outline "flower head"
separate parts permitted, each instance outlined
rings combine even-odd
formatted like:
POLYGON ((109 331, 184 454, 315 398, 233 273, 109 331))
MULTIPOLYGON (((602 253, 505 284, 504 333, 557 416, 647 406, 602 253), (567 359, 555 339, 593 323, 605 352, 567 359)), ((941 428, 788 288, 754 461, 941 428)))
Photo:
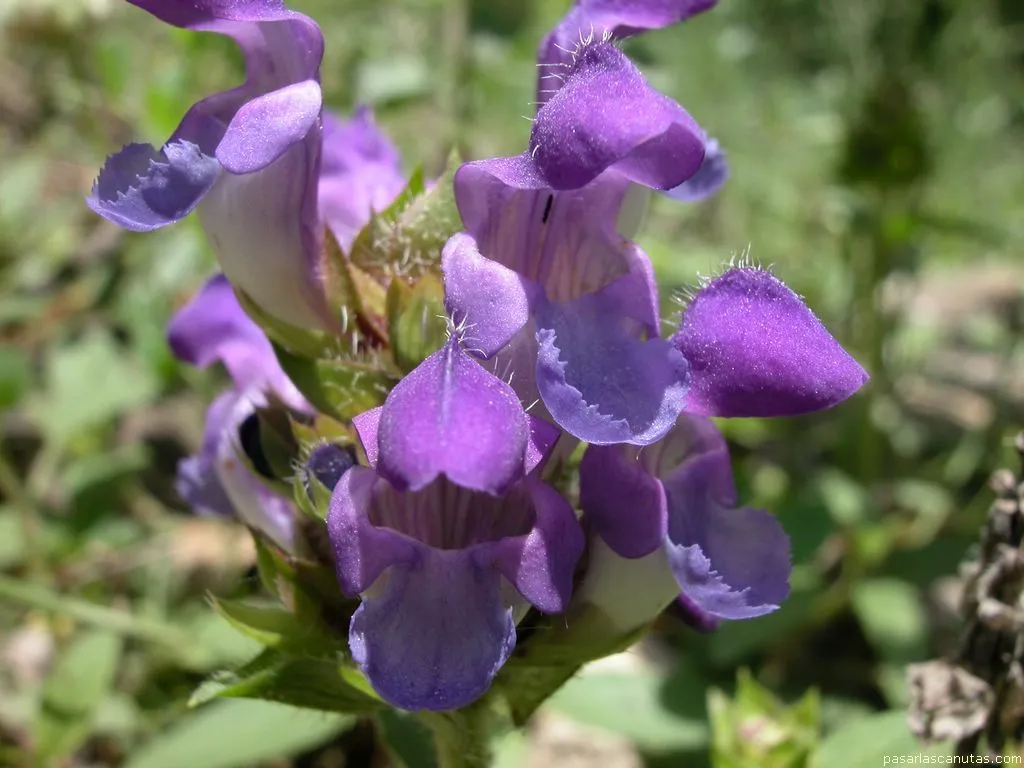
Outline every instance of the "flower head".
POLYGON ((574 568, 583 546, 583 536, 571 507, 554 489, 537 479, 535 471, 552 447, 558 431, 524 413, 514 392, 463 351, 455 338, 399 383, 382 407, 360 416, 355 422, 372 467, 348 470, 335 488, 327 520, 342 590, 363 599, 351 622, 349 640, 354 658, 382 698, 401 708, 441 710, 464 706, 484 693, 516 644, 516 615, 530 604, 545 612, 560 612, 568 602, 574 568))

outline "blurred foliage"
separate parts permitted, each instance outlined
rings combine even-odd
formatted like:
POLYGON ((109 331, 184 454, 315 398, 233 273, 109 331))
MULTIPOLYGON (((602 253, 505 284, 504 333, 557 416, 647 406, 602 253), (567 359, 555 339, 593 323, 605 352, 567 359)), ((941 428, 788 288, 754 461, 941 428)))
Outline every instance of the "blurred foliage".
MULTIPOLYGON (((904 725, 905 665, 947 650, 955 635, 956 565, 975 539, 989 500, 985 479, 1010 453, 1007 437, 1024 419, 1024 14, 1015 0, 862 0, 775 0, 771 3, 724 0, 714 12, 625 44, 653 83, 681 101, 728 151, 733 176, 719 198, 691 208, 656 199, 641 238, 664 280, 666 317, 676 310, 669 296, 748 250, 801 293, 872 374, 871 385, 837 410, 796 419, 726 423, 743 498, 777 512, 793 539, 793 595, 778 613, 699 635, 666 614, 653 641, 630 654, 640 669, 589 671, 566 686, 537 717, 565 717, 626 739, 649 766, 870 766, 885 756, 919 751, 904 725)), ((0 0, 0 498, 0 766, 370 766, 377 741, 372 728, 346 715, 313 714, 265 702, 222 699, 187 712, 188 694, 213 670, 227 666, 244 673, 257 645, 208 606, 208 592, 226 601, 260 594, 253 549, 246 534, 218 521, 193 518, 172 492, 175 462, 198 446, 204 408, 220 379, 178 365, 163 341, 166 319, 214 266, 195 221, 139 238, 93 217, 81 200, 106 153, 131 140, 161 141, 193 101, 241 79, 241 59, 228 40, 172 30, 116 0, 0 0)), ((568 4, 549 0, 295 0, 291 5, 320 21, 328 43, 323 78, 328 105, 341 112, 369 102, 408 162, 436 175, 454 146, 467 158, 520 152, 528 134, 537 42, 568 4)), ((383 721, 392 765, 426 766, 422 734, 400 716, 383 721)), ((509 737, 500 747, 501 765, 546 764, 539 724, 525 742, 509 737)))

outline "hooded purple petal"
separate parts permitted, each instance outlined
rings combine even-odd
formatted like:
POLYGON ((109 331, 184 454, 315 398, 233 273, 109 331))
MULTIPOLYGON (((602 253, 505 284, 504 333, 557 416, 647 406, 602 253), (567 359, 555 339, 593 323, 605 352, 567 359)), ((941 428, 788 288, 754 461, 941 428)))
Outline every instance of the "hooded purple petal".
POLYGON ((695 174, 680 185, 665 192, 667 196, 685 202, 694 203, 705 199, 715 194, 722 187, 729 177, 729 167, 724 153, 717 140, 708 138, 706 142, 706 149, 704 159, 699 169, 695 174))
POLYGON ((622 39, 645 31, 667 27, 713 7, 718 0, 577 0, 573 8, 545 38, 538 51, 538 61, 541 68, 538 85, 538 100, 541 104, 562 85, 558 77, 561 66, 566 66, 572 61, 572 53, 584 40, 622 39))
POLYGON ((370 219, 371 213, 385 209, 405 186, 405 179, 401 171, 398 151, 391 142, 375 125, 371 111, 366 107, 359 107, 349 121, 343 122, 325 113, 323 120, 323 144, 318 195, 321 217, 334 234, 342 248, 347 251, 355 237, 370 219))
POLYGON ((859 364, 841 347, 797 295, 767 271, 746 267, 732 269, 702 288, 684 311, 680 327, 672 341, 690 364, 691 386, 685 410, 690 413, 728 417, 796 415, 828 408, 850 396, 869 378, 859 364))
POLYGON ((194 365, 204 367, 218 361, 224 364, 238 389, 254 387, 263 391, 272 391, 287 404, 299 410, 309 410, 308 404, 280 367, 272 347, 264 333, 248 316, 239 303, 231 285, 223 275, 215 275, 207 281, 194 298, 174 315, 168 327, 168 341, 177 358, 194 365))
POLYGON ((352 655, 379 695, 394 706, 410 710, 451 710, 469 704, 484 694, 515 645, 516 631, 511 609, 501 603, 501 577, 497 571, 475 567, 464 552, 431 552, 413 565, 395 565, 380 593, 365 597, 351 621, 350 644, 352 655))
POLYGON ((443 250, 442 263, 445 280, 445 304, 455 323, 465 325, 466 346, 485 357, 489 357, 505 346, 529 321, 534 301, 541 295, 540 287, 513 270, 481 255, 473 238, 465 233, 458 233, 449 239, 443 250))
POLYGON ((88 203, 94 210, 128 229, 150 230, 180 219, 203 201, 199 209, 207 233, 228 278, 270 314, 296 326, 332 329, 335 323, 321 290, 319 225, 316 199, 320 145, 320 105, 319 67, 323 51, 323 39, 315 22, 274 0, 132 0, 134 4, 175 26, 230 35, 239 45, 245 57, 246 80, 240 87, 205 98, 191 108, 161 151, 134 145, 114 156, 103 169, 88 203))
POLYGON ((624 315, 617 284, 605 291, 587 296, 567 305, 546 305, 537 317, 537 387, 548 411, 559 426, 581 440, 595 444, 628 443, 643 445, 656 441, 671 428, 683 406, 687 389, 687 362, 670 343, 656 338, 642 339, 649 329, 624 315))
POLYGON ((611 167, 632 181, 657 189, 672 189, 698 172, 704 156, 703 131, 679 104, 651 88, 642 75, 623 53, 610 43, 594 42, 583 46, 575 53, 573 62, 566 70, 565 83, 538 112, 531 132, 530 155, 539 175, 554 190, 581 188, 611 167))
POLYGON ((524 476, 524 462, 529 433, 526 416, 515 392, 504 382, 484 369, 463 351, 454 336, 450 342, 429 357, 396 385, 385 402, 378 425, 378 468, 397 488, 420 490, 442 474, 460 486, 498 494, 524 476))

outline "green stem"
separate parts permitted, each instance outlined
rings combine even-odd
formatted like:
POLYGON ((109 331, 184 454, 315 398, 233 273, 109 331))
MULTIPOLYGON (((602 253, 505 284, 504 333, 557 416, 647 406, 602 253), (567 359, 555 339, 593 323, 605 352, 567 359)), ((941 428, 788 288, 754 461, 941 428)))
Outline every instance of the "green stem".
POLYGON ((492 763, 491 738, 491 713, 487 704, 477 704, 462 710, 441 713, 433 712, 425 712, 420 715, 421 719, 432 731, 437 752, 437 768, 489 768, 492 763))

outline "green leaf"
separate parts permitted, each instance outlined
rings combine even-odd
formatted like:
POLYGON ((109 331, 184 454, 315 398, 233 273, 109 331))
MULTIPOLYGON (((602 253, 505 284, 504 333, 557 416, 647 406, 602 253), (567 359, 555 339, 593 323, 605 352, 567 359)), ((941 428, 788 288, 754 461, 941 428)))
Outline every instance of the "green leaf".
POLYGON ((925 658, 928 650, 928 621, 921 597, 916 587, 901 580, 889 578, 878 578, 860 582, 854 585, 851 593, 852 607, 868 640, 885 661, 906 662, 925 658))
POLYGON ((274 650, 266 650, 249 663, 237 670, 217 673, 201 685, 190 699, 190 706, 197 706, 217 698, 243 698, 267 700, 303 708, 329 712, 366 714, 377 710, 384 704, 365 687, 361 688, 353 684, 338 660, 295 658, 274 650))
POLYGON ((444 289, 440 279, 428 274, 422 277, 411 287, 401 278, 393 278, 387 294, 388 330, 392 354, 398 366, 405 372, 409 372, 445 343, 447 323, 444 302, 444 289))
POLYGON ((3 505, 0 509, 0 571, 23 562, 26 553, 25 530, 23 521, 17 510, 13 506, 3 505))
POLYGON ((267 647, 287 650, 293 653, 315 656, 332 656, 345 647, 344 643, 326 633, 314 622, 302 619, 279 605, 255 605, 235 601, 214 599, 212 603, 215 610, 238 631, 267 647))
POLYGON ((59 443, 66 442, 83 431, 98 426, 123 413, 148 402, 157 394, 159 384, 152 372, 122 351, 108 334, 97 331, 51 352, 46 367, 45 385, 42 393, 29 401, 29 411, 50 439, 59 443))
POLYGON ((93 630, 78 635, 59 655, 43 686, 41 704, 34 728, 34 741, 37 746, 37 757, 44 763, 73 752, 87 740, 98 709, 112 688, 122 648, 122 639, 112 632, 93 630))
POLYGON ((901 756, 924 755, 948 755, 950 751, 949 745, 924 746, 915 739, 908 729, 905 711, 888 711, 852 721, 848 725, 825 738, 817 752, 818 764, 830 768, 876 768, 884 764, 886 756, 891 759, 901 756))
POLYGON ((352 716, 303 711, 291 707, 264 701, 228 700, 213 703, 185 718, 169 730, 157 736, 139 750, 128 762, 126 768, 182 768, 186 766, 201 766, 205 768, 248 768, 316 747, 339 735, 353 726, 356 719, 352 716))
POLYGON ((0 349, 0 410, 5 410, 16 404, 29 389, 32 379, 32 371, 29 357, 26 352, 12 348, 0 349))
POLYGON ((383 709, 377 719, 382 735, 382 740, 393 768, 437 768, 436 750, 430 730, 413 715, 390 709, 383 709))
MULTIPOLYGON (((418 178, 411 179, 407 188, 387 210, 374 216, 354 242, 350 251, 351 262, 367 273, 381 278, 399 274, 414 280, 426 273, 438 273, 441 251, 448 239, 463 227, 455 202, 453 186, 454 174, 460 164, 459 156, 453 152, 449 157, 444 171, 429 189, 425 189, 420 170, 418 178)), ((388 284, 388 279, 381 279, 382 284, 388 284)))
POLYGON ((623 673, 586 671, 568 682, 550 698, 545 706, 569 716, 578 721, 625 736, 647 752, 662 752, 703 747, 707 742, 709 735, 705 714, 704 693, 707 684, 694 667, 681 666, 668 678, 654 669, 644 669, 623 673))
POLYGON ((398 379, 379 362, 371 360, 351 360, 338 357, 315 360, 298 357, 278 348, 278 359, 286 373, 310 402, 320 410, 343 421, 347 421, 362 412, 381 404, 398 379))
POLYGON ((735 696, 731 699, 721 691, 713 690, 708 693, 708 707, 713 736, 712 761, 715 768, 802 768, 807 765, 811 755, 817 744, 820 727, 820 700, 816 691, 810 690, 797 702, 791 706, 784 705, 771 691, 760 684, 745 670, 741 670, 735 696))

